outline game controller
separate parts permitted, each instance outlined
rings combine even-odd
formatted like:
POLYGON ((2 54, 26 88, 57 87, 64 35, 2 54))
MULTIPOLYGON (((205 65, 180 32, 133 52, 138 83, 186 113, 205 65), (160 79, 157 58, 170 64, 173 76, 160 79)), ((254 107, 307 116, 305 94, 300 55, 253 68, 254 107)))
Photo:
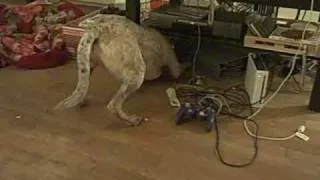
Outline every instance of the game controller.
POLYGON ((206 129, 209 133, 211 131, 214 125, 216 118, 216 110, 212 107, 205 107, 198 104, 186 103, 181 106, 176 115, 176 125, 180 125, 184 123, 188 119, 197 119, 198 116, 202 117, 203 120, 207 121, 207 125, 206 129))

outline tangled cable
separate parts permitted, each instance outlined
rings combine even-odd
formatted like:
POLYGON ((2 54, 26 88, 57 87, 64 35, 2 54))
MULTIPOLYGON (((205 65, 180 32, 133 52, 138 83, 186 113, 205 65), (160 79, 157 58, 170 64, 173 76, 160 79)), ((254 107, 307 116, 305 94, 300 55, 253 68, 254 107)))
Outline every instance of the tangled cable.
MULTIPOLYGON (((241 114, 241 112, 234 113, 232 109, 232 105, 237 105, 244 106, 252 112, 249 105, 249 101, 248 97, 246 93, 244 93, 244 97, 240 98, 241 97, 240 93, 236 94, 235 92, 230 93, 229 91, 234 90, 237 86, 223 90, 224 89, 208 87, 206 88, 190 85, 178 85, 176 89, 177 95, 180 100, 188 102, 192 101, 197 102, 201 105, 205 105, 205 102, 209 100, 214 104, 216 108, 217 116, 222 115, 227 115, 233 117, 242 119, 246 119, 247 116, 241 116, 236 114, 241 114), (236 101, 236 99, 240 101, 236 101)), ((247 162, 240 164, 236 164, 225 161, 221 152, 220 148, 221 138, 219 124, 219 120, 214 120, 214 127, 216 135, 215 146, 215 152, 219 160, 224 164, 231 167, 244 167, 248 166, 252 164, 256 158, 258 153, 258 138, 254 137, 253 140, 253 145, 254 151, 251 159, 247 162)), ((255 132, 257 136, 259 129, 258 124, 253 120, 247 120, 251 122, 255 125, 255 132)), ((241 89, 238 87, 237 91, 241 89)))

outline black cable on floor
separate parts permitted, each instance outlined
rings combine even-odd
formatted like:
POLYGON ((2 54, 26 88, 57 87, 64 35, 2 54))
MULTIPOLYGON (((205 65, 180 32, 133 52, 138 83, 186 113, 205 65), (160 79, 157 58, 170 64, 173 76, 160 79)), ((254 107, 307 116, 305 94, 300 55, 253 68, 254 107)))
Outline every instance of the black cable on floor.
MULTIPOLYGON (((231 117, 238 118, 236 119, 246 120, 254 124, 256 128, 255 129, 255 137, 251 137, 253 138, 253 146, 254 150, 253 154, 251 158, 248 162, 241 164, 234 164, 226 161, 223 157, 220 150, 220 139, 221 141, 219 125, 217 119, 215 122, 215 128, 216 136, 215 149, 219 160, 224 164, 231 167, 239 168, 246 167, 250 165, 254 162, 257 157, 258 153, 258 140, 259 125, 254 120, 248 119, 247 120, 248 116, 241 116, 228 111, 224 113, 222 113, 231 117)), ((250 98, 246 90, 242 88, 241 89, 241 85, 237 85, 230 88, 225 91, 226 92, 231 92, 231 90, 238 91, 242 92, 241 95, 245 102, 242 104, 241 102, 241 105, 245 105, 250 109, 250 113, 253 113, 252 106, 250 103, 250 98), (245 97, 243 97, 244 94, 245 97)), ((236 93, 234 92, 232 92, 232 93, 236 93)))
MULTIPOLYGON (((258 153, 258 140, 257 136, 253 138, 253 144, 254 150, 252 158, 249 161, 242 164, 236 164, 225 161, 221 153, 220 148, 220 132, 218 122, 216 119, 215 124, 216 139, 215 144, 215 150, 219 160, 225 165, 232 167, 239 168, 246 167, 250 165, 254 162, 257 157, 258 153)), ((255 134, 258 135, 259 129, 259 125, 253 120, 246 120, 250 122, 251 122, 256 126, 255 130, 255 134)))

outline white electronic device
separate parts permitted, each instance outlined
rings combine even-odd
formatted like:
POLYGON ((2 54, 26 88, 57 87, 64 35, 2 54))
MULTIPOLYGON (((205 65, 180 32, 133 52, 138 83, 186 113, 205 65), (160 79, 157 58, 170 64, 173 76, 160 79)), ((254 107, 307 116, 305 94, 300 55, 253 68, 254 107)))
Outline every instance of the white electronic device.
POLYGON ((253 107, 260 107, 264 102, 266 98, 268 85, 269 72, 267 67, 264 63, 263 60, 259 59, 254 53, 249 53, 248 56, 246 71, 245 80, 245 88, 248 93, 250 99, 250 103, 251 103, 253 107))

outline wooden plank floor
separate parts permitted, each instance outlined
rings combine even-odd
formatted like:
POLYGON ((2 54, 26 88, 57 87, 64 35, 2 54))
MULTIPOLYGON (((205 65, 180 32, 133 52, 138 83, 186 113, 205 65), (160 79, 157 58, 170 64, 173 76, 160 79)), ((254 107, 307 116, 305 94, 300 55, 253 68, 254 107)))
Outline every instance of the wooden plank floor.
MULTIPOLYGON (((76 83, 76 66, 72 63, 63 67, 41 71, 31 71, 8 68, 0 70, 0 180, 80 180, 98 179, 141 180, 147 179, 172 180, 197 179, 206 180, 236 179, 255 180, 286 179, 295 180, 318 180, 320 176, 320 115, 310 112, 306 108, 309 93, 296 94, 283 91, 262 113, 258 118, 261 125, 261 133, 271 135, 280 136, 289 134, 300 125, 305 124, 308 128, 307 134, 312 138, 307 143, 297 139, 284 142, 272 142, 260 141, 258 158, 253 165, 242 169, 231 168, 223 165, 217 160, 214 151, 214 133, 205 133, 203 124, 199 122, 192 122, 180 127, 174 125, 175 111, 168 104, 164 91, 170 85, 170 81, 157 81, 145 84, 134 97, 130 99, 126 106, 130 112, 139 112, 147 115, 152 119, 138 128, 128 127, 115 117, 106 111, 106 101, 111 98, 119 84, 103 70, 99 68, 93 76, 92 83, 88 97, 90 102, 88 107, 81 109, 72 109, 55 113, 50 110, 56 103, 71 93, 76 83)), ((243 130, 241 121, 224 119, 221 123, 223 153, 228 161, 239 162, 246 161, 252 153, 252 143, 243 130)))

